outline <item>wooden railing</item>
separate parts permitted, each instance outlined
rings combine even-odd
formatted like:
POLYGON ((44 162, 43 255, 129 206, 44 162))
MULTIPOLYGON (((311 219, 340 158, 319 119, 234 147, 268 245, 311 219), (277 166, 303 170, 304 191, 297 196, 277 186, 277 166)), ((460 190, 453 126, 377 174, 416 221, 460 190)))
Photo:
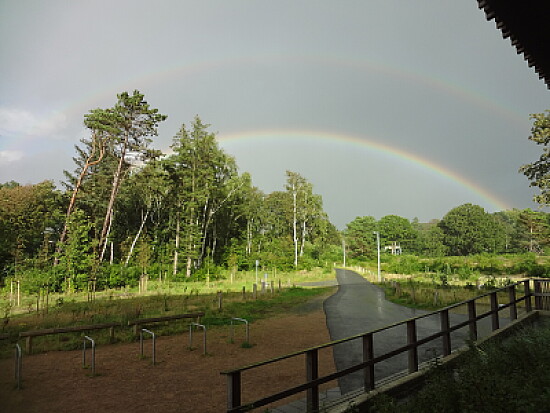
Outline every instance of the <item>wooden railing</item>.
MULTIPOLYGON (((81 332, 86 332, 96 330, 109 329, 110 342, 114 341, 114 331, 115 327, 123 327, 122 323, 103 323, 105 324, 83 325, 36 330, 27 331, 19 333, 19 337, 26 339, 26 354, 32 354, 32 350, 33 338, 47 335, 68 333, 81 332)), ((133 326, 136 336, 138 326, 183 319, 193 319, 198 320, 206 314, 203 312, 199 312, 193 313, 172 315, 152 318, 145 318, 132 320, 128 322, 128 326, 133 326)), ((0 338, 4 338, 1 334, 0 338)), ((9 337, 7 334, 5 338, 9 337)))
POLYGON ((532 298, 535 297, 535 309, 550 309, 550 280, 540 280, 525 280, 427 314, 402 321, 381 328, 282 356, 269 360, 222 372, 227 378, 227 412, 244 412, 270 404, 301 392, 306 392, 308 411, 319 411, 319 386, 352 373, 362 371, 365 391, 373 390, 375 386, 375 365, 403 353, 408 355, 408 373, 418 372, 419 366, 418 347, 442 337, 442 355, 446 356, 451 354, 451 332, 467 326, 471 340, 478 340, 478 321, 490 316, 492 331, 498 330, 500 326, 499 312, 508 309, 511 321, 517 319, 519 303, 523 302, 527 313, 533 311, 532 298), (302 355, 306 356, 306 382, 271 395, 243 404, 242 399, 242 372, 297 357, 302 355), (354 340, 362 340, 363 362, 325 376, 319 377, 319 350, 354 340), (406 325, 406 334, 407 344, 375 357, 374 352, 374 335, 401 325, 406 325), (417 324, 418 320, 439 314, 441 330, 420 340, 417 336, 417 324), (463 305, 467 306, 467 319, 451 326, 449 318, 449 311, 463 305), (476 302, 488 297, 490 310, 477 315, 476 302), (498 304, 499 293, 507 296, 507 304, 498 304), (518 287, 522 287, 523 293, 522 297, 517 297, 518 287), (531 281, 534 285, 534 293, 530 288, 531 281))

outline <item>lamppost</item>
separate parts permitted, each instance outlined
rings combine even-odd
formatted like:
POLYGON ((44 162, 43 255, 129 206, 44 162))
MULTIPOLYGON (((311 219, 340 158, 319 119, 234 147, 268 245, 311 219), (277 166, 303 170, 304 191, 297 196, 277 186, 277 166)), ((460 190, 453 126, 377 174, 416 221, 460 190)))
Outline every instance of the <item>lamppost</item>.
POLYGON ((343 263, 344 269, 346 266, 346 246, 344 238, 343 240, 342 238, 343 255, 343 263))
POLYGON ((377 278, 378 282, 381 282, 381 278, 380 259, 380 235, 379 231, 373 231, 373 234, 376 234, 377 240, 377 278))

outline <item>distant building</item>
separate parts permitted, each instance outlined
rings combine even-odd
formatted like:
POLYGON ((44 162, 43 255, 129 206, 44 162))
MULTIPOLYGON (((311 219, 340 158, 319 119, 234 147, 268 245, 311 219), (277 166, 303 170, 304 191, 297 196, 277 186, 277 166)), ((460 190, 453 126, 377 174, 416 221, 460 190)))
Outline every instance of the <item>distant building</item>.
POLYGON ((392 242, 392 245, 386 246, 385 245, 385 250, 388 251, 388 250, 392 252, 390 253, 393 255, 401 255, 402 251, 401 246, 396 243, 398 242, 392 242))

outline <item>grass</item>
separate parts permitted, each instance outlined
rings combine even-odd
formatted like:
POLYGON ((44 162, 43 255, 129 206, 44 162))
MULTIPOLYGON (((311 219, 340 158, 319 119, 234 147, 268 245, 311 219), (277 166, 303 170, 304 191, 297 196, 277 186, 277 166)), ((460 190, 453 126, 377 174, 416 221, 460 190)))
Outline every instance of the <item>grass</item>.
POLYGON ((500 341, 492 342, 480 347, 471 344, 471 351, 465 354, 463 360, 458 367, 438 366, 428 376, 427 384, 414 396, 404 403, 386 396, 381 396, 374 399, 370 411, 381 413, 437 413, 441 412, 452 413, 483 412, 489 413, 514 412, 539 412, 546 411, 550 402, 550 355, 547 344, 550 340, 550 327, 528 327, 513 336, 500 341))
MULTIPOLYGON (((230 324, 231 317, 244 318, 251 322, 290 311, 295 307, 326 291, 321 288, 284 288, 278 291, 278 282, 274 291, 259 292, 254 300, 249 290, 243 299, 242 286, 234 291, 229 289, 223 292, 222 309, 219 308, 218 294, 219 290, 212 288, 171 288, 167 290, 154 289, 143 295, 130 295, 112 291, 97 295, 96 300, 92 302, 83 301, 86 297, 75 295, 45 312, 36 312, 28 314, 21 314, 5 319, 9 321, 4 325, 3 332, 9 334, 10 340, 0 340, 0 357, 12 356, 13 344, 17 341, 19 333, 23 331, 69 326, 115 322, 125 326, 129 320, 193 312, 206 312, 200 322, 210 327, 230 324)), ((57 350, 71 350, 79 348, 82 344, 82 333, 66 333, 33 338, 34 352, 57 350)), ((166 323, 158 323, 153 326, 155 333, 162 335, 178 334, 187 331, 188 319, 166 323)), ((131 328, 127 327, 116 328, 115 335, 117 342, 130 342, 136 339, 131 328)), ((109 342, 108 330, 95 330, 92 335, 98 344, 105 344, 109 342)))

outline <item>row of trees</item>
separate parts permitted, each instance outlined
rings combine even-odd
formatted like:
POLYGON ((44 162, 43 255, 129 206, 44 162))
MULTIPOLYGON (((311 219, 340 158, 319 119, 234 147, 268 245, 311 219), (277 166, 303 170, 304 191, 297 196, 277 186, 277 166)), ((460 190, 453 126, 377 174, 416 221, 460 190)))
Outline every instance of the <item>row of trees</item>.
POLYGON ((235 160, 218 147, 215 134, 208 131, 209 126, 196 117, 189 126, 183 125, 173 138, 170 155, 149 147, 159 125, 167 117, 148 105, 141 93, 136 91, 132 94, 122 93, 112 108, 91 110, 83 119, 90 134, 76 146, 75 171, 66 173, 65 191, 57 190, 51 182, 22 186, 15 182, 0 185, 0 281, 9 276, 32 278, 35 285, 47 284, 55 288, 85 288, 90 282, 117 285, 128 283, 146 273, 172 279, 202 278, 206 273, 215 276, 217 266, 232 270, 253 268, 258 260, 264 268, 293 269, 304 268, 341 262, 343 240, 350 258, 368 258, 377 253, 373 231, 379 231, 383 246, 399 244, 404 252, 428 256, 465 255, 483 252, 500 253, 528 251, 541 252, 548 242, 549 214, 527 210, 515 210, 489 214, 479 206, 468 204, 452 209, 442 220, 424 224, 393 215, 377 220, 369 216, 355 218, 341 234, 332 225, 323 209, 321 197, 313 192, 313 185, 296 172, 287 171, 284 189, 267 194, 254 187, 249 173, 239 174, 235 160))
POLYGON ((435 220, 429 223, 419 223, 417 219, 412 222, 405 218, 394 215, 385 216, 378 221, 372 216, 358 217, 349 224, 343 233, 349 257, 374 257, 377 252, 376 239, 373 232, 379 232, 382 246, 399 245, 404 253, 435 257, 444 255, 461 256, 482 253, 492 253, 496 254, 529 252, 540 253, 550 244, 550 214, 529 209, 505 211, 492 214, 485 212, 481 206, 465 204, 451 210, 439 221, 435 220))
POLYGON ((89 281, 123 283, 129 273, 154 271, 159 277, 188 278, 201 275, 201 271, 213 271, 216 266, 250 269, 258 259, 263 266, 287 269, 311 266, 315 260, 328 259, 339 244, 338 233, 323 210, 321 197, 313 193, 313 186, 298 173, 287 171, 285 190, 265 194, 253 186, 249 173, 239 174, 235 160, 220 149, 215 136, 197 116, 189 127, 182 125, 171 144, 172 154, 166 155, 149 147, 158 126, 166 117, 150 106, 138 91, 132 94, 122 93, 113 108, 92 110, 83 121, 91 134, 76 147, 75 172, 66 172, 66 192, 56 190, 51 182, 25 186, 12 182, 0 186, 0 263, 4 275, 33 271, 40 273, 58 287, 68 285, 82 289, 89 281))

